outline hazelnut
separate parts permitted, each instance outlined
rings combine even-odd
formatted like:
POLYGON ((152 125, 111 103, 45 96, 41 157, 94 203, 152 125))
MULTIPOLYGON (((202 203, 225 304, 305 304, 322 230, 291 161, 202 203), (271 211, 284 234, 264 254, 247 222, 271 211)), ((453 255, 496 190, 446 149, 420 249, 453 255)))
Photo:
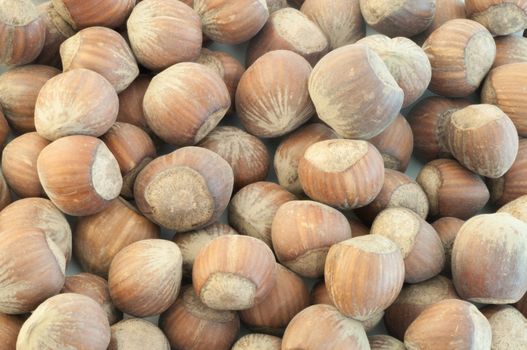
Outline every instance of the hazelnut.
POLYGON ((116 199, 122 189, 122 179, 117 161, 105 144, 100 140, 94 137, 77 135, 64 137, 51 143, 41 151, 37 161, 37 169, 40 181, 46 194, 59 209, 68 215, 81 216, 91 215, 101 211, 108 206, 111 200, 116 199))
POLYGON ((439 159, 428 163, 420 170, 416 180, 428 197, 429 205, 429 213, 432 218, 449 216, 463 219, 467 219, 475 215, 485 206, 489 199, 489 192, 483 181, 480 177, 461 166, 457 161, 449 159, 439 159))
POLYGON ((347 219, 341 212, 326 205, 312 201, 290 201, 279 207, 273 220, 272 229, 272 242, 275 254, 280 262, 303 277, 314 278, 323 276, 326 257, 329 249, 332 245, 351 238, 351 229, 347 219))
POLYGON ((355 211, 360 218, 365 221, 371 223, 380 212, 387 208, 400 207, 406 208, 412 210, 423 219, 427 218, 429 207, 428 198, 420 185, 416 183, 413 179, 403 173, 389 169, 385 169, 384 183, 380 192, 376 198, 368 205, 355 211))
POLYGON ((403 108, 407 107, 417 101, 423 94, 426 90, 431 80, 432 71, 429 59, 423 50, 416 44, 408 38, 400 37, 391 39, 383 35, 372 35, 358 41, 358 44, 364 44, 378 54, 385 64, 397 83, 404 93, 403 108))
POLYGON ((149 69, 159 71, 181 62, 193 61, 199 57, 203 39, 202 35, 200 19, 196 12, 179 0, 144 0, 134 8, 127 22, 127 32, 131 47, 139 63, 149 69))
POLYGON ((284 8, 273 13, 261 31, 251 40, 247 49, 246 65, 251 66, 258 58, 271 51, 280 50, 287 50, 292 51, 303 57, 313 66, 329 51, 329 44, 327 39, 322 30, 303 13, 293 8, 284 8))
POLYGON ((212 309, 203 304, 190 285, 183 288, 182 292, 174 304, 160 316, 159 324, 161 328, 167 336, 172 347, 179 349, 186 349, 205 350, 209 349, 222 350, 228 350, 235 340, 239 330, 240 324, 239 318, 236 312, 230 311, 221 311, 212 309))
POLYGON ((302 127, 293 133, 285 137, 278 146, 274 155, 274 168, 279 184, 292 193, 299 195, 303 192, 298 175, 298 165, 300 160, 309 146, 320 141, 338 138, 334 131, 325 125, 320 123, 314 123, 302 127))
POLYGON ((282 350, 304 349, 308 348, 313 349, 343 349, 347 348, 359 350, 364 350, 369 349, 368 340, 365 331, 360 322, 346 317, 332 306, 319 304, 308 307, 294 317, 287 327, 282 342, 282 350))
POLYGON ((3 0, 0 5, 0 13, 2 14, 0 20, 0 32, 2 32, 2 40, 0 43, 0 65, 21 65, 29 63, 36 59, 41 52, 45 42, 46 28, 44 21, 39 15, 38 11, 30 0, 3 0))
POLYGON ((487 320, 475 306, 463 300, 451 299, 447 299, 434 304, 423 311, 410 326, 405 334, 404 343, 408 349, 427 349, 431 350, 454 349, 491 349, 491 327, 487 320))
POLYGON ((159 238, 160 232, 159 227, 154 224, 138 212, 136 208, 122 198, 118 198, 110 202, 107 208, 97 214, 85 217, 79 218, 75 230, 74 251, 77 259, 83 270, 106 278, 112 261, 116 254, 129 245, 140 240, 159 238))
POLYGON ((477 215, 467 221, 460 229, 455 240, 452 252, 452 271, 454 284, 459 295, 464 299, 475 302, 490 304, 505 304, 518 302, 527 290, 527 271, 523 268, 523 264, 527 263, 527 224, 506 213, 477 215))
POLYGON ((111 326, 111 339, 107 350, 142 350, 147 343, 150 350, 170 350, 170 345, 167 338, 159 328, 147 321, 142 319, 132 318, 117 323, 111 326))
POLYGON ((399 87, 381 58, 372 50, 365 45, 353 44, 336 49, 324 57, 314 68, 309 80, 309 91, 319 117, 340 135, 347 138, 369 139, 379 134, 390 125, 397 116, 402 106, 404 95, 403 90, 399 87), (355 96, 351 100, 349 96, 355 96))
POLYGON ((429 88, 432 92, 449 97, 465 97, 475 92, 489 71, 494 61, 496 54, 496 46, 493 38, 486 28, 476 22, 465 19, 454 19, 445 23, 431 34, 423 45, 423 49, 428 56, 432 67, 432 78, 429 88))
POLYGON ((511 306, 506 305, 485 306, 481 311, 488 320, 492 330, 492 349, 500 350, 501 349, 522 349, 527 347, 527 338, 526 334, 527 328, 527 319, 518 310, 511 306))
POLYGON ((434 31, 441 26, 446 22, 453 19, 462 19, 466 18, 465 7, 465 0, 435 0, 435 14, 430 25, 427 29, 416 36, 412 38, 417 44, 421 46, 424 42, 430 35, 434 31))
POLYGON ((259 182, 246 186, 234 195, 230 203, 229 210, 229 223, 241 234, 254 237, 260 239, 270 247, 272 246, 272 223, 276 213, 281 205, 287 202, 297 199, 295 196, 277 184, 269 182, 259 182))
POLYGON ((86 69, 75 69, 56 76, 47 81, 39 92, 35 107, 35 127, 40 136, 52 141, 65 136, 74 135, 85 135, 98 137, 105 133, 116 120, 119 102, 118 97, 113 87, 104 77, 97 73, 86 69))
POLYGON ((194 8, 200 16, 204 34, 211 39, 217 42, 233 45, 242 43, 250 39, 257 34, 264 25, 269 17, 269 12, 265 0, 194 0, 194 8))
POLYGON ((344 0, 307 0, 302 4, 301 11, 310 19, 317 24, 329 40, 330 51, 343 46, 354 43, 366 35, 366 30, 364 21, 360 9, 359 0, 354 0, 350 1, 344 0))
POLYGON ((151 161, 156 157, 156 150, 153 141, 145 131, 138 127, 128 123, 116 122, 101 138, 116 159, 119 165, 123 179, 123 186, 120 193, 127 198, 133 198, 133 189, 136 178, 139 172, 151 161))
POLYGON ((51 297, 41 304, 37 308, 23 325, 20 331, 17 342, 17 349, 24 350, 51 349, 79 349, 106 350, 110 340, 110 328, 105 312, 97 302, 86 296, 73 293, 67 293, 51 297))
POLYGON ((504 0, 465 0, 467 16, 485 26, 493 35, 500 36, 508 35, 527 28, 527 2, 521 0, 512 2, 504 0))
POLYGON ((308 82, 312 69, 306 60, 294 52, 282 50, 277 50, 265 54, 256 61, 242 76, 236 93, 236 110, 243 125, 252 134, 261 137, 274 137, 281 136, 297 128, 306 122, 312 117, 315 111, 308 92, 308 82))
POLYGON ((496 48, 496 58, 494 62, 493 67, 494 68, 504 65, 514 63, 527 62, 527 39, 525 38, 512 35, 508 35, 510 36, 498 37, 495 38, 496 48))
POLYGON ((108 275, 108 284, 111 297, 115 305, 125 313, 139 317, 145 317, 157 315, 169 308, 176 299, 180 288, 182 276, 182 256, 178 247, 174 242, 158 239, 148 239, 132 243, 117 253, 111 263, 108 275))
POLYGON ((118 95, 119 101, 119 109, 117 117, 117 121, 131 124, 139 127, 150 134, 151 132, 146 121, 143 109, 143 102, 144 96, 152 78, 147 75, 139 75, 127 88, 118 95))
POLYGON ((526 223, 527 223, 527 196, 524 195, 508 203, 499 209, 498 212, 502 212, 507 213, 526 223))
POLYGON ((277 270, 274 256, 270 248, 261 241, 256 238, 238 235, 225 235, 216 238, 202 249, 196 258, 194 263, 192 276, 194 290, 204 304, 211 308, 219 310, 242 310, 251 308, 263 301, 275 286, 277 270))
POLYGON ((67 22, 76 30, 90 27, 99 26, 114 28, 121 26, 125 22, 135 5, 135 0, 101 0, 94 2, 89 2, 81 0, 52 0, 54 7, 61 17, 67 22))
POLYGON ((60 53, 64 72, 81 68, 89 69, 98 73, 108 80, 118 93, 126 89, 134 80, 139 75, 139 70, 133 54, 125 39, 118 33, 111 29, 103 27, 91 27, 82 30, 64 42, 60 48, 60 53))
POLYGON ((64 255, 53 241, 42 230, 35 228, 12 228, 8 231, 2 232, 0 244, 0 273, 2 277, 0 284, 0 313, 13 314, 23 314, 31 311, 46 299, 60 292, 64 282, 66 261, 64 255))
POLYGON ((300 277, 281 265, 277 264, 276 277, 276 282, 274 287, 269 293, 261 302, 249 309, 240 311, 240 317, 243 323, 251 329, 264 333, 278 335, 282 334, 285 329, 294 316, 309 306, 309 293, 306 286, 300 277))
POLYGON ((155 134, 167 143, 177 146, 183 146, 194 145, 203 139, 216 126, 229 110, 230 104, 229 93, 225 84, 221 78, 210 69, 200 64, 188 62, 174 65, 157 75, 153 78, 145 94, 143 104, 145 116, 148 124, 155 134))
POLYGON ((405 271, 404 262, 399 248, 391 240, 379 235, 372 234, 364 236, 356 237, 346 241, 335 244, 330 249, 326 260, 325 271, 325 282, 331 299, 339 311, 346 316, 361 321, 367 320, 393 303, 403 286, 405 271))
POLYGON ((287 0, 266 0, 267 5, 269 13, 270 14, 272 14, 274 12, 283 8, 289 7, 287 0))
POLYGON ((396 339, 390 336, 386 335, 374 335, 372 336, 368 336, 368 338, 371 350, 406 350, 405 344, 396 339))
POLYGON ((487 77, 482 89, 481 98, 482 103, 494 104, 500 108, 513 122, 520 136, 527 137, 527 124, 526 120, 527 116, 527 92, 523 89, 527 83, 527 62, 504 65, 491 70, 487 77))
POLYGON ((12 198, 10 190, 4 177, 2 172, 0 170, 0 211, 12 202, 12 198))
POLYGON ((53 6, 52 1, 51 0, 41 4, 37 8, 45 25, 46 31, 46 37, 43 48, 40 54, 36 59, 35 62, 40 64, 60 67, 61 63, 59 51, 61 44, 68 38, 74 35, 75 33, 71 27, 58 13, 53 6))
POLYGON ((2 153, 2 162, 1 167, 5 178, 10 187, 20 197, 38 197, 43 196, 44 192, 39 179, 37 171, 37 160, 40 153, 50 142, 40 136, 35 132, 31 132, 22 135, 12 140, 4 149, 2 153))
POLYGON ((279 337, 263 334, 249 334, 242 337, 234 344, 231 350, 252 350, 256 349, 261 350, 281 350, 281 345, 282 341, 279 337))
POLYGON ((365 20, 372 28, 381 33, 391 37, 410 37, 420 33, 427 29, 432 23, 435 14, 436 0, 428 0, 420 1, 406 0, 394 2, 389 0, 360 0, 360 8, 365 20))
POLYGON ((35 122, 34 120, 35 106, 39 92, 46 82, 61 73, 56 68, 38 65, 28 65, 14 68, 0 75, 0 101, 5 117, 13 129, 21 133, 29 132, 35 130, 35 122))
POLYGON ((98 276, 88 273, 79 273, 79 274, 67 276, 63 287, 61 293, 75 293, 87 296, 99 303, 105 312, 107 316, 110 325, 116 323, 122 319, 123 313, 114 306, 110 296, 108 282, 104 279, 98 276))
MULTIPOLYGON (((17 338, 21 327, 23 323, 23 318, 16 316, 8 315, 0 313, 0 344, 6 349, 16 349, 16 344, 17 338)), ((276 350, 280 350, 279 346, 276 350)))
POLYGON ((299 163, 298 171, 303 190, 311 199, 342 209, 351 209, 364 206, 372 202, 381 190, 384 180, 384 167, 381 155, 370 143, 363 141, 338 139, 334 140, 320 141, 310 146, 304 154, 299 163))
POLYGON ((443 245, 445 252, 445 264, 443 272, 451 276, 451 258, 453 245, 456 237, 460 229, 465 221, 452 217, 443 217, 432 223, 432 226, 436 231, 443 245))
POLYGON ((408 209, 399 207, 385 209, 376 217, 371 229, 371 234, 381 235, 392 240, 399 248, 404 259, 405 269, 405 282, 410 283, 418 283, 431 278, 439 274, 443 269, 445 261, 445 254, 442 242, 433 227, 414 212, 408 209))
POLYGON ((233 176, 232 169, 226 161, 215 153, 206 149, 197 147, 184 147, 166 155, 157 158, 142 169, 136 180, 134 190, 134 196, 138 207, 145 216, 162 226, 178 232, 182 232, 200 229, 215 222, 220 216, 228 205, 233 190, 233 176))
POLYGON ((269 171, 270 156, 264 143, 256 137, 251 135, 236 127, 222 126, 216 128, 197 145, 210 150, 216 153, 226 160, 232 168, 234 176, 234 191, 253 183, 266 179, 269 171))

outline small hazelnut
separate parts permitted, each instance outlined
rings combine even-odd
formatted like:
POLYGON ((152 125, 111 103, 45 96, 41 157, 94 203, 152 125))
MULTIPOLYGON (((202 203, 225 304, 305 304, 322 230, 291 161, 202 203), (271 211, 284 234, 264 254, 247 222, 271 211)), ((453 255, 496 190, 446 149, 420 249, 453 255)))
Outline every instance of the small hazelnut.
POLYGON ((397 116, 402 106, 404 95, 403 91, 397 84, 379 55, 365 45, 357 44, 352 44, 337 49, 323 57, 314 68, 309 80, 309 92, 319 117, 341 136, 348 138, 370 139, 385 130, 397 116), (354 98, 350 99, 351 94, 354 98))
POLYGON ((110 343, 107 350, 143 350, 147 344, 149 350, 170 350, 170 345, 167 338, 160 329, 151 323, 145 320, 136 318, 132 318, 117 323, 111 326, 111 336, 110 343))
POLYGON ((75 238, 73 242, 73 246, 76 258, 83 270, 106 278, 112 261, 116 254, 129 245, 140 240, 159 238, 160 232, 159 227, 154 224, 138 212, 138 210, 129 203, 121 198, 119 198, 110 202, 107 208, 97 214, 85 217, 79 218, 75 230, 75 238))
POLYGON ((527 195, 524 195, 508 203, 499 209, 498 212, 502 212, 507 213, 526 223, 527 223, 527 195))
POLYGON ((265 0, 194 0, 194 9, 200 16, 204 34, 211 39, 217 42, 227 44, 234 45, 242 43, 250 39, 257 34, 264 25, 269 17, 269 12, 265 0))
POLYGON ((39 65, 28 65, 26 66, 16 67, 0 75, 0 101, 5 117, 13 129, 21 133, 29 132, 35 130, 35 122, 34 120, 35 106, 39 92, 46 82, 61 73, 56 68, 39 65))
POLYGON ((272 229, 272 240, 273 248, 278 260, 287 267, 303 277, 314 278, 323 276, 326 257, 329 249, 332 245, 351 238, 351 229, 347 219, 342 213, 335 209, 326 205, 312 201, 290 201, 280 206, 273 220, 272 229))
POLYGON ((202 44, 202 35, 200 19, 198 15, 192 8, 177 0, 144 0, 137 4, 133 10, 127 22, 127 32, 131 47, 139 63, 151 70, 159 71, 181 62, 193 61, 199 57, 202 44))
POLYGON ((372 202, 381 190, 384 180, 384 167, 381 155, 370 143, 363 141, 338 139, 317 142, 309 147, 304 154, 299 163, 298 171, 303 190, 311 199, 342 209, 352 209, 364 206, 372 202))
POLYGON ((465 19, 453 19, 443 24, 430 35, 423 45, 423 49, 428 56, 432 67, 432 77, 429 89, 438 94, 449 97, 465 97, 476 91, 492 66, 496 55, 496 46, 493 38, 486 28, 476 22, 465 19))
POLYGON ((293 8, 285 8, 272 13, 265 25, 255 37, 251 40, 247 49, 246 65, 251 66, 258 58, 271 51, 280 50, 287 50, 292 51, 303 57, 313 66, 329 51, 329 44, 327 39, 322 30, 303 13, 293 8))
POLYGON ((465 0, 467 16, 485 26, 493 35, 500 36, 508 35, 522 30, 527 29, 527 2, 524 0, 513 1, 503 0, 465 0))
POLYGON ((148 124, 152 131, 164 141, 172 145, 180 146, 194 145, 203 139, 210 131, 214 129, 230 108, 230 99, 228 90, 222 79, 209 68, 197 63, 187 62, 174 65, 154 77, 151 82, 145 94, 143 103, 144 113, 148 124))
POLYGON ((356 237, 346 241, 335 244, 330 249, 326 260, 325 271, 325 282, 331 299, 339 311, 348 317, 363 321, 384 310, 393 303, 403 286, 405 271, 404 262, 400 250, 394 242, 380 235, 371 234, 364 236, 356 237))
POLYGON ((136 178, 134 189, 134 195, 137 206, 144 215, 159 225, 178 232, 182 232, 200 229, 215 222, 223 212, 229 203, 233 187, 233 173, 231 168, 225 160, 215 153, 206 149, 197 147, 184 147, 166 155, 157 158, 144 167, 136 178))
POLYGON ((122 179, 117 161, 105 144, 99 139, 89 136, 75 135, 61 138, 45 147, 40 153, 37 162, 37 169, 40 181, 46 194, 59 209, 68 215, 81 216, 91 215, 101 211, 108 206, 111 200, 116 199, 122 189, 122 179))
POLYGON ((105 312, 97 302, 86 296, 73 293, 66 293, 57 295, 46 300, 36 309, 23 325, 20 331, 17 342, 17 349, 24 350, 53 349, 77 349, 106 350, 110 340, 110 328, 105 312))
MULTIPOLYGON (((16 343, 19 332, 21 327, 23 323, 23 319, 21 317, 10 315, 0 313, 0 343, 6 350, 12 349, 16 349, 16 343)), ((279 346, 276 350, 280 350, 279 346)))
POLYGON ((281 338, 274 336, 263 334, 253 333, 255 334, 249 334, 242 337, 234 344, 231 350, 256 350, 254 349, 263 350, 281 350, 281 346, 282 342, 281 338))
POLYGON ((182 274, 182 258, 180 250, 176 244, 167 240, 155 239, 148 239, 132 243, 117 253, 111 263, 108 275, 108 282, 110 294, 115 306, 125 313, 139 317, 145 317, 157 315, 169 308, 176 299, 180 289, 182 274))
POLYGON ((161 315, 159 322, 160 327, 166 335, 173 349, 185 349, 206 350, 210 349, 219 350, 228 350, 236 339, 240 326, 239 318, 236 312, 232 311, 221 311, 212 309, 203 304, 200 299, 195 293, 191 286, 183 287, 182 292, 173 305, 161 315))
POLYGON ((415 1, 411 0, 394 1, 388 0, 360 0, 360 8, 365 20, 372 28, 381 33, 391 37, 410 37, 420 33, 427 29, 432 23, 435 14, 436 0, 415 1))
POLYGON ((284 330, 292 319, 296 315, 304 309, 309 306, 309 293, 306 286, 300 277, 281 265, 277 264, 276 277, 276 282, 274 287, 269 293, 261 302, 249 309, 240 311, 240 317, 243 323, 249 328, 256 331, 276 335, 282 334, 284 330))
POLYGON ((416 180, 428 197, 429 205, 429 213, 432 218, 449 216, 459 218, 465 220, 475 215, 487 204, 490 194, 482 179, 478 176, 460 165, 457 161, 449 159, 438 159, 426 164, 420 171, 416 180))
POLYGON ((408 349, 423 349, 432 350, 455 349, 490 349, 492 336, 490 324, 487 320, 475 306, 463 300, 451 299, 447 299, 434 304, 430 306, 422 312, 410 326, 405 334, 404 343, 408 349))
POLYGON ((514 303, 520 300, 527 290, 527 272, 523 267, 527 262, 527 224, 506 213, 480 215, 473 217, 464 224, 459 231, 455 240, 452 252, 452 271, 454 284, 459 295, 464 299, 475 302, 489 304, 503 304, 514 303))
POLYGON ((274 12, 283 8, 289 7, 287 0, 266 0, 267 5, 269 13, 270 14, 272 14, 274 12))
POLYGON ((364 329, 360 322, 346 317, 332 306, 320 304, 308 307, 295 316, 286 328, 282 342, 282 350, 307 349, 349 349, 364 350, 369 349, 368 340, 364 329))
POLYGON ((229 206, 229 224, 241 234, 257 238, 261 240, 272 248, 272 223, 276 213, 281 205, 287 202, 297 199, 295 196, 277 184, 269 182, 257 182, 245 187, 233 196, 229 206))
POLYGON ((386 335, 374 335, 372 336, 368 336, 368 338, 371 350, 406 350, 405 344, 396 339, 390 336, 386 335))
POLYGON ((152 78, 147 75, 139 75, 127 88, 118 95, 119 101, 119 109, 117 117, 117 121, 131 124, 139 127, 150 134, 152 133, 147 124, 143 109, 143 102, 144 96, 152 78))
POLYGON ((434 31, 441 26, 446 22, 453 19, 466 19, 465 6, 465 0, 435 0, 435 14, 430 25, 427 29, 416 36, 412 38, 420 47, 430 35, 434 31))
POLYGON ((53 6, 52 1, 51 0, 41 4, 37 8, 44 23, 46 28, 46 37, 43 48, 40 54, 36 59, 35 62, 39 64, 48 65, 56 67, 60 67, 61 63, 59 51, 61 44, 68 38, 74 35, 75 33, 71 27, 58 13, 53 6))
POLYGON ((343 46, 354 43, 366 35, 366 30, 364 21, 360 9, 359 0, 354 0, 350 1, 346 0, 307 0, 302 4, 301 11, 310 19, 317 24, 327 37, 330 45, 330 51, 343 46))
POLYGON ((22 135, 12 140, 4 149, 2 153, 2 162, 1 167, 5 178, 10 187, 18 196, 23 198, 28 197, 39 197, 43 196, 44 192, 39 179, 37 169, 37 160, 40 153, 50 142, 40 136, 35 132, 31 132, 22 135))
POLYGON ((445 264, 443 272, 447 274, 447 275, 451 275, 451 258, 453 245, 456 237, 460 229, 465 221, 452 217, 443 217, 432 223, 432 226, 436 231, 443 244, 445 252, 445 264))
POLYGON ((65 136, 74 135, 85 135, 98 137, 104 134, 113 124, 116 120, 119 102, 117 94, 112 86, 104 77, 97 73, 86 69, 75 69, 56 76, 47 81, 39 92, 35 107, 35 127, 40 136, 52 141, 65 136))
POLYGON ((518 310, 511 306, 507 305, 495 305, 493 306, 488 306, 481 309, 482 314, 488 319, 492 330, 492 349, 498 350, 515 349, 522 349, 527 348, 527 319, 518 310))
POLYGON ((495 38, 496 48, 496 58, 493 65, 493 68, 508 64, 515 63, 527 62, 527 39, 523 37, 513 36, 515 35, 508 35, 510 36, 498 37, 495 38))
POLYGON ((52 0, 53 6, 62 18, 72 26, 76 30, 90 27, 99 26, 114 28, 121 26, 125 22, 135 5, 135 0, 100 0, 95 2, 91 1, 77 0, 52 0))
POLYGON ((194 264, 192 277, 194 290, 204 304, 211 308, 218 310, 242 310, 251 308, 263 301, 275 286, 277 270, 274 256, 270 248, 261 241, 255 238, 239 235, 224 235, 216 238, 202 249, 196 258, 194 264))

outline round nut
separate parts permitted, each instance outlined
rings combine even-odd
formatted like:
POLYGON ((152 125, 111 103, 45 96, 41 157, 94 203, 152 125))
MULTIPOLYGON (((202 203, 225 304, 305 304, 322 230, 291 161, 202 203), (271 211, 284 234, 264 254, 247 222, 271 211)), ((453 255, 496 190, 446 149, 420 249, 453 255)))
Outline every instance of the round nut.
POLYGON ((511 306, 507 305, 497 305, 493 306, 488 306, 482 309, 481 311, 488 320, 492 330, 492 349, 521 349, 527 347, 527 338, 526 334, 527 326, 527 319, 518 310, 511 306))
POLYGON ((111 330, 111 339, 107 350, 139 350, 144 349, 145 344, 148 344, 148 348, 151 350, 170 350, 170 345, 168 340, 161 330, 150 322, 140 319, 135 318, 133 319, 128 319, 112 325, 111 330))
POLYGON ((114 28, 120 27, 125 22, 135 5, 135 0, 101 0, 88 2, 81 0, 52 0, 53 6, 62 18, 72 26, 76 30, 90 27, 99 26, 114 28))
POLYGON ((487 27, 493 35, 500 36, 508 35, 522 30, 527 29, 527 1, 521 0, 511 2, 504 0, 465 0, 467 16, 487 27))

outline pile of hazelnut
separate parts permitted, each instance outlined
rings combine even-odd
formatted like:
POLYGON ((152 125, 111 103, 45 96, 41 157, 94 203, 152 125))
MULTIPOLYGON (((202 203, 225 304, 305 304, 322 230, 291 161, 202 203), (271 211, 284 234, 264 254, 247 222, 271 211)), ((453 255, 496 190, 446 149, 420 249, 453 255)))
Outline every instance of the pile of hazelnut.
POLYGON ((53 0, 38 5, 30 0, 0 0, 0 64, 8 69, 0 77, 0 142, 2 146, 0 184, 0 350, 444 350, 526 350, 527 344, 527 138, 527 96, 527 0, 177 0, 53 0), (406 174, 411 159, 417 178, 406 174), (366 26, 380 34, 366 36, 366 26), (243 65, 232 53, 245 58, 243 65))

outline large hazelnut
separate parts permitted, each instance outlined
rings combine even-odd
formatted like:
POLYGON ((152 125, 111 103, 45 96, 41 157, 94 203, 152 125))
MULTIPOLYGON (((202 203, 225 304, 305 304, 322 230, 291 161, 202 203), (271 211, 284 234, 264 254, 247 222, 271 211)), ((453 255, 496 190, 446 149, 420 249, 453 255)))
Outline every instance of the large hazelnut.
POLYGON ((113 28, 117 28, 123 24, 130 14, 135 5, 135 0, 99 0, 95 1, 73 0, 52 0, 54 7, 61 17, 73 27, 73 29, 78 30, 89 27, 97 26, 101 26, 113 28))
POLYGON ((434 31, 446 22, 450 20, 455 19, 461 18, 462 19, 466 18, 465 7, 465 0, 435 0, 435 14, 430 25, 427 29, 416 36, 412 38, 420 47, 433 31, 434 31))
POLYGON ((326 55, 314 68, 309 80, 309 91, 319 117, 340 135, 347 138, 369 139, 381 133, 397 116, 402 106, 404 95, 403 91, 397 84, 387 67, 379 56, 365 45, 355 44, 339 48, 326 55), (350 100, 349 96, 355 96, 350 100))
POLYGON ((505 0, 465 0, 467 16, 485 26, 493 35, 500 36, 508 35, 527 28, 527 2, 524 0, 511 1, 505 0))
POLYGON ((492 349, 498 350, 515 349, 520 349, 527 348, 527 319, 518 310, 511 306, 505 305, 485 306, 481 311, 488 320, 492 330, 492 349))
POLYGON ((35 61, 36 63, 58 67, 60 67, 61 63, 59 51, 61 44, 68 38, 74 35, 75 33, 71 27, 58 13, 53 6, 52 1, 51 0, 41 4, 37 7, 41 17, 43 19, 46 29, 46 37, 42 51, 35 61))
POLYGON ((444 272, 449 275, 451 275, 451 258, 453 245, 459 231, 465 221, 452 217, 443 217, 439 219, 432 223, 432 226, 436 231, 443 245, 445 252, 445 263, 444 272))
POLYGON ((139 75, 127 88, 118 95, 119 101, 119 109, 117 117, 117 121, 131 124, 141 128, 151 134, 151 132, 146 121, 143 109, 143 102, 144 96, 152 78, 147 75, 139 75))
POLYGON ((379 334, 379 335, 368 336, 368 338, 371 350, 406 350, 405 344, 396 339, 392 337, 387 335, 383 335, 379 334))
POLYGON ((132 318, 117 323, 111 326, 111 339, 107 350, 143 350, 146 344, 148 344, 148 349, 153 350, 170 350, 170 345, 168 339, 158 327, 147 321, 142 319, 132 318))
POLYGON ((496 58, 494 62, 493 67, 494 68, 504 65, 514 63, 527 62, 527 40, 526 38, 513 35, 508 35, 510 36, 498 37, 495 38, 496 48, 496 58))
POLYGON ((527 223, 527 195, 524 195, 508 203, 499 209, 498 212, 504 212, 509 214, 526 223, 527 223))
POLYGON ((282 340, 278 337, 264 334, 252 333, 254 334, 249 334, 242 337, 234 344, 231 350, 252 350, 256 349, 261 350, 281 350, 281 346, 282 340))
MULTIPOLYGON (((0 313, 0 345, 7 350, 16 349, 16 343, 19 332, 21 327, 23 323, 23 319, 18 316, 9 315, 0 313)), ((279 346, 276 350, 280 350, 279 346)))

